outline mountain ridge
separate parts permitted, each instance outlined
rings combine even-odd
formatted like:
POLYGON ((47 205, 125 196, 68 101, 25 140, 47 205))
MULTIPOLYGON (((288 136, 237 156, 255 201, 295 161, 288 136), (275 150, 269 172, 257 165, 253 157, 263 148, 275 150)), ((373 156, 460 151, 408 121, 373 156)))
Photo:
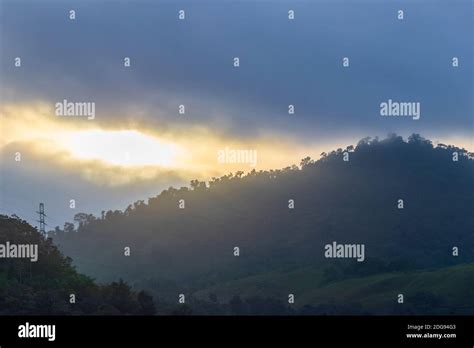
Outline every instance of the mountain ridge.
POLYGON ((314 161, 308 157, 302 160, 299 167, 293 166, 279 170, 239 172, 204 182, 193 180, 190 187, 170 188, 146 201, 138 201, 123 211, 108 211, 99 218, 85 214, 75 215, 76 228, 69 227, 69 233, 58 228, 52 236, 66 254, 72 256, 80 270, 102 281, 113 281, 120 276, 138 289, 146 289, 154 295, 172 301, 181 293, 191 293, 230 281, 293 265, 300 268, 318 264, 328 274, 349 278, 355 275, 401 270, 440 268, 474 261, 474 216, 470 213, 474 203, 474 163, 471 153, 457 147, 440 144, 436 148, 428 141, 415 133, 406 140, 392 133, 385 140, 364 138, 357 145, 321 154, 321 159, 314 161), (366 260, 356 267, 351 260, 342 260, 343 268, 324 256, 324 246, 335 241, 339 243, 359 243, 365 245, 366 260), (130 247, 131 254, 128 258, 123 254, 124 247, 130 247), (239 256, 235 256, 235 247, 239 247, 239 256), (459 249, 455 256, 454 247, 459 249))

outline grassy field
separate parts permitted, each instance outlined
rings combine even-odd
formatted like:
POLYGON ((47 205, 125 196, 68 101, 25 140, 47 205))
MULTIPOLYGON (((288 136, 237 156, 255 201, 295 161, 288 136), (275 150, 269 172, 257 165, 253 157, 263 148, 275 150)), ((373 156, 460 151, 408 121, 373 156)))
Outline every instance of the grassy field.
POLYGON ((406 272, 382 273, 364 277, 353 278, 327 283, 322 270, 317 267, 311 267, 279 272, 275 271, 232 281, 196 292, 194 296, 205 300, 212 293, 216 294, 219 301, 226 302, 235 295, 245 298, 254 296, 279 298, 285 301, 289 293, 295 294, 295 307, 302 307, 306 305, 316 306, 335 306, 348 305, 360 307, 364 312, 376 314, 392 314, 405 311, 420 312, 428 311, 443 314, 474 314, 474 264, 462 264, 450 267, 406 272), (404 294, 404 304, 397 304, 398 294, 404 294))

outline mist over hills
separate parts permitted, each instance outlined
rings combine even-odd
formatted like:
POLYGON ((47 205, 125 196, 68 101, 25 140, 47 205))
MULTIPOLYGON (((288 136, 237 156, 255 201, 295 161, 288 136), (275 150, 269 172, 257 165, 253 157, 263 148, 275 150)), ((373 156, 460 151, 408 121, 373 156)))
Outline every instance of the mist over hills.
POLYGON ((101 315, 207 315, 474 314, 474 162, 473 145, 472 1, 404 1, 400 4, 371 1, 179 1, 142 1, 132 6, 126 1, 70 1, 68 7, 59 1, 1 1, 0 40, 5 64, 1 64, 0 145, 0 314, 101 315), (38 245, 38 261, 6 256, 12 242, 38 245), (431 141, 420 136, 354 139, 389 132, 423 132, 431 141), (34 227, 38 216, 49 231, 34 227))
POLYGON ((76 215, 75 224, 69 223, 48 233, 68 257, 64 257, 50 239, 46 239, 32 226, 16 217, 0 216, 0 244, 13 243, 38 244, 38 262, 18 259, 5 259, 0 268, 0 300, 3 314, 241 314, 470 314, 474 312, 473 216, 473 162, 466 150, 440 144, 434 149, 429 141, 415 134, 406 141, 393 134, 385 140, 363 138, 356 146, 321 154, 321 160, 302 159, 300 165, 272 171, 229 174, 206 183, 193 180, 189 188, 169 189, 145 202, 136 202, 125 210, 104 212, 100 218, 82 213, 76 215), (365 252, 363 260, 325 258, 325 246, 334 242, 364 244, 365 252), (179 294, 186 294, 186 304, 180 304, 177 300, 179 294), (406 297, 402 307, 396 300, 400 293, 406 297), (111 284, 96 285, 91 276, 101 283, 112 280, 111 284), (71 293, 77 297, 77 303, 69 303, 71 293), (130 256, 124 256, 124 247, 130 247, 130 256), (72 261, 85 275, 78 273, 72 265, 72 261), (121 278, 129 282, 137 292, 133 291, 121 278), (403 199, 403 209, 399 209, 399 199, 403 199), (290 293, 296 300, 288 304, 290 293), (235 256, 235 247, 239 247, 239 256, 235 256), (459 248, 455 257, 453 247, 459 248))
MULTIPOLYGON (((212 296, 214 302, 226 301, 245 293, 248 297, 275 298, 286 301, 286 294, 305 288, 305 302, 298 301, 300 306, 313 304, 311 292, 352 279, 363 279, 400 272, 408 274, 474 262, 474 179, 474 162, 467 150, 441 144, 434 148, 430 141, 414 134, 405 141, 399 136, 393 134, 382 140, 365 138, 356 145, 322 154, 319 160, 303 159, 300 164, 279 170, 240 172, 213 179, 207 183, 193 180, 190 187, 170 188, 155 197, 136 202, 123 211, 106 211, 99 217, 82 213, 75 216, 75 225, 69 223, 50 233, 63 252, 72 258, 80 271, 101 281, 115 281, 121 277, 138 289, 146 289, 159 299, 175 302, 181 293, 196 299, 212 296), (365 260, 325 258, 325 245, 333 242, 365 244, 365 260), (124 247, 130 247, 130 256, 124 256, 124 247), (458 255, 453 257, 453 246, 458 248, 458 255), (403 209, 399 209, 399 199, 403 199, 403 209), (239 256, 235 256, 235 247, 239 247, 239 256)), ((472 277, 472 267, 466 266, 452 286, 460 286, 466 275, 472 277)), ((342 305, 344 296, 333 289, 331 302, 342 305)), ((431 286, 420 286, 422 297, 427 298, 431 286)), ((395 281, 385 293, 400 293, 395 281)), ((357 297, 350 301, 371 313, 357 297)), ((378 309, 387 313, 395 313, 395 309, 383 306, 378 309)), ((355 306, 346 311, 352 314, 355 306)), ((385 298, 388 304, 394 298, 385 298)))
MULTIPOLYGON (((104 282, 123 278, 138 288, 148 289, 157 297, 173 300, 181 293, 191 294, 210 287, 217 293, 222 284, 250 277, 258 277, 276 271, 316 267, 328 282, 386 272, 411 271, 425 268, 442 267, 474 261, 474 217, 471 210, 474 205, 474 163, 466 150, 441 144, 434 148, 430 141, 414 134, 406 141, 394 134, 383 140, 364 138, 357 145, 322 154, 319 160, 303 159, 298 167, 294 165, 280 170, 240 172, 213 179, 207 183, 193 180, 190 187, 170 188, 145 202, 140 200, 123 211, 104 211, 102 218, 80 213, 75 218, 77 228, 66 225, 67 232, 57 228, 53 235, 62 250, 72 257, 80 270, 104 282), (365 244, 365 262, 358 262, 353 259, 332 259, 324 257, 324 246, 333 242, 365 244), (130 247, 130 256, 124 256, 124 247, 130 247), (459 249, 458 256, 453 256, 453 246, 459 249), (403 199, 403 209, 398 208, 399 199, 403 199), (453 161, 453 152, 458 154, 458 161, 453 161), (235 246, 239 248, 239 256, 234 255, 235 246), (295 208, 289 209, 291 199, 295 208)), ((282 281, 271 286, 287 293, 298 285, 282 281)), ((253 294, 264 296, 268 289, 260 289, 253 294)))
POLYGON ((136 315, 155 314, 155 309, 152 297, 143 291, 137 292, 132 291, 129 285, 120 280, 109 284, 98 285, 88 276, 78 273, 71 264, 72 260, 64 256, 52 242, 51 238, 46 238, 25 221, 18 218, 0 215, 0 281, 0 315, 136 315), (20 247, 35 246, 36 250, 34 259, 20 258, 20 252, 11 253, 5 250, 13 250, 13 245, 18 251, 20 247))

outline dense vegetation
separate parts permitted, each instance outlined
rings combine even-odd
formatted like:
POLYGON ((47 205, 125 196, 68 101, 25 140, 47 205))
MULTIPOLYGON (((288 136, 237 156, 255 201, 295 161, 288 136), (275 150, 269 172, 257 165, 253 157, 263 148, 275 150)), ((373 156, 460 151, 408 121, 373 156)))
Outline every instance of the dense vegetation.
MULTIPOLYGON (((324 154, 317 162, 305 157, 299 165, 280 170, 239 172, 212 179, 209 183, 192 180, 190 187, 171 188, 148 200, 136 202, 124 211, 107 211, 99 218, 85 214, 76 214, 75 225, 65 225, 66 232, 58 228, 54 234, 56 240, 67 254, 72 256, 81 270, 102 280, 112 281, 121 276, 138 289, 148 289, 156 298, 176 303, 180 292, 188 296, 187 304, 197 311, 199 300, 227 304, 246 300, 239 297, 253 298, 263 309, 265 301, 274 301, 275 308, 287 308, 287 294, 294 293, 299 298, 294 307, 308 305, 331 306, 330 312, 396 312, 393 305, 396 295, 402 291, 401 280, 386 288, 378 286, 379 290, 370 292, 376 304, 382 293, 389 294, 382 307, 363 306, 364 295, 347 300, 336 288, 344 289, 346 280, 359 278, 361 286, 373 276, 388 277, 397 272, 416 274, 419 269, 441 268, 457 264, 474 262, 474 214, 474 163, 466 150, 440 144, 436 147, 415 133, 406 141, 394 134, 383 140, 364 138, 356 145, 324 154), (325 259, 323 251, 324 245, 332 242, 365 244, 366 261, 325 259), (332 286, 332 298, 321 304, 311 295, 328 286, 332 286), (295 273, 302 275, 294 279, 274 275, 295 273), (131 256, 123 257, 124 246, 131 246, 131 256), (397 208, 398 199, 404 199, 404 209, 397 208), (233 254, 235 245, 240 248, 240 257, 233 254), (454 245, 459 248, 459 256, 452 255, 454 245), (294 200, 294 210, 288 207, 290 199, 294 200), (180 210, 179 200, 184 200, 185 208, 180 210), (344 153, 349 153, 349 161, 343 161, 344 153), (458 161, 453 161, 454 151, 459 155, 458 161), (311 285, 303 290, 306 283, 311 285)), ((410 294, 429 302, 438 296, 433 286, 420 287, 408 290, 410 294)), ((472 267, 467 267, 451 286, 453 290, 472 282, 472 267)), ((456 299, 469 295, 446 291, 446 296, 456 299)), ((456 312, 459 307, 447 309, 456 312)))
POLYGON ((393 314, 435 314, 474 313, 473 281, 474 277, 474 162, 470 153, 457 147, 440 144, 436 147, 415 133, 406 141, 394 134, 383 140, 366 138, 354 146, 322 154, 319 160, 303 159, 300 164, 279 170, 240 172, 213 179, 209 182, 191 181, 190 187, 170 188, 146 201, 138 201, 123 211, 106 211, 99 217, 82 213, 76 215, 74 221, 49 233, 63 252, 72 257, 79 270, 103 282, 124 279, 135 289, 148 291, 153 295, 158 314, 355 314, 370 313, 393 314), (328 259, 324 257, 324 245, 333 242, 365 244, 365 261, 328 259), (186 294, 186 304, 178 304, 178 294, 186 294), (403 306, 396 302, 400 292, 406 297, 403 306), (295 304, 288 304, 289 293, 295 294, 295 304), (398 199, 404 199, 404 209, 398 209, 398 199), (452 255, 454 246, 459 247, 459 256, 452 255), (124 247, 130 247, 130 256, 124 256, 124 247), (240 247, 240 256, 234 256, 235 246, 240 247), (289 209, 289 200, 294 200, 294 209, 289 209), (453 161, 454 151, 459 155, 458 161, 453 161), (349 161, 342 160, 348 153, 349 161))
POLYGON ((0 216, 0 243, 5 245, 7 241, 12 244, 38 244, 38 258, 36 263, 24 258, 0 258, 0 315, 63 315, 70 314, 74 315, 91 314, 114 315, 118 314, 125 315, 135 314, 139 315, 154 314, 155 310, 152 297, 143 291, 136 293, 122 280, 105 285, 96 285, 91 278, 78 273, 71 265, 71 259, 62 255, 50 238, 45 238, 34 228, 26 222, 14 217, 0 216), (75 303, 71 303, 71 294, 75 294, 75 303))

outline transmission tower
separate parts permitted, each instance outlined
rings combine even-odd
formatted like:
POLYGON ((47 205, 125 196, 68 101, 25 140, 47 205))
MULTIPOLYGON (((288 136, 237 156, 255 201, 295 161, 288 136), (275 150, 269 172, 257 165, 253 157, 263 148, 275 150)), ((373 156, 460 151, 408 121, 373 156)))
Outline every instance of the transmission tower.
POLYGON ((46 235, 45 230, 45 224, 46 226, 45 220, 46 214, 45 216, 44 209, 44 203, 40 203, 39 206, 39 210, 37 213, 39 214, 39 218, 38 222, 40 223, 40 232, 42 235, 46 235))

